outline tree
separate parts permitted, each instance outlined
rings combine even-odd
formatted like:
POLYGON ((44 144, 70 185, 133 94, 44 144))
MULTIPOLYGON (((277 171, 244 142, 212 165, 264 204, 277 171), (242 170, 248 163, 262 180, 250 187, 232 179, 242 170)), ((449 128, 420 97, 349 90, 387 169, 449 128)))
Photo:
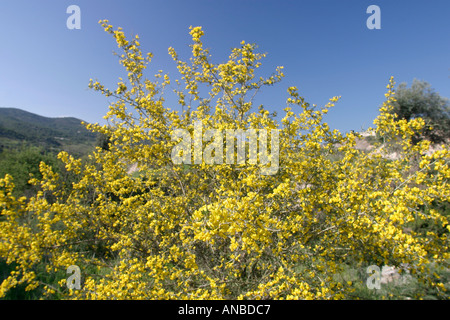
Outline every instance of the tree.
MULTIPOLYGON (((128 41, 123 31, 101 21, 106 32, 112 35, 121 51, 118 55, 127 73, 126 81, 120 77, 116 89, 108 89, 97 81, 91 81, 90 87, 114 99, 106 116, 109 125, 92 124, 87 127, 111 137, 109 150, 96 147, 87 164, 63 151, 58 156, 67 169, 78 177, 71 189, 61 188, 60 176, 44 163, 39 164, 42 178, 33 181, 42 191, 30 199, 13 197, 14 181, 8 174, 0 182, 0 256, 17 267, 0 285, 0 296, 16 285, 26 284, 29 291, 41 286, 51 298, 57 290, 60 297, 86 299, 324 299, 351 297, 356 284, 341 279, 345 265, 356 264, 361 267, 387 264, 401 267, 404 263, 423 281, 444 295, 444 280, 435 278, 428 268, 431 263, 448 265, 448 221, 436 210, 424 213, 418 209, 436 200, 446 200, 450 192, 450 150, 446 147, 429 156, 422 155, 429 145, 426 140, 412 145, 411 138, 424 124, 422 119, 396 120, 391 113, 394 80, 389 81, 386 103, 381 108, 373 129, 387 144, 397 139, 402 147, 399 160, 384 159, 381 149, 367 153, 355 148, 356 134, 331 130, 322 118, 340 98, 335 96, 320 110, 303 100, 296 87, 288 87, 283 120, 277 121, 264 106, 253 112, 253 96, 263 88, 279 82, 283 76, 281 66, 269 77, 258 77, 257 72, 264 55, 257 52, 255 45, 241 42, 224 63, 212 63, 209 51, 202 46, 202 27, 190 28, 192 56, 184 62, 172 47, 168 50, 177 65, 180 76, 174 84, 168 75, 160 71, 150 80, 144 73, 153 55, 142 55, 138 36, 128 41), (180 130, 194 135, 197 122, 202 124, 204 139, 209 130, 250 130, 273 129, 279 132, 279 168, 275 174, 261 174, 266 165, 262 161, 228 164, 212 164, 205 161, 184 166, 173 161, 172 150, 181 141, 173 136, 180 130), (47 273, 64 272, 71 265, 80 266, 83 280, 81 290, 68 290, 65 277, 57 284, 47 282, 37 271, 45 269, 47 273), (432 231, 422 234, 405 230, 418 218, 439 227, 439 234, 432 231), (173 111, 164 98, 171 84, 183 112, 173 111), (129 163, 138 165, 139 175, 127 173, 129 163), (410 165, 412 158, 420 160, 420 170, 410 165), (46 201, 45 194, 53 194, 52 202, 46 201)), ((227 146, 227 140, 214 138, 211 144, 227 146)), ((241 139, 247 149, 253 148, 251 140, 241 139)), ((259 160, 264 153, 258 149, 259 160)))
POLYGON ((95 144, 95 146, 99 147, 104 150, 109 150, 109 145, 111 141, 110 142, 110 137, 103 133, 99 133, 97 136, 95 144))
POLYGON ((414 79, 410 88, 408 88, 406 83, 399 83, 395 96, 396 101, 393 102, 393 108, 392 112, 396 113, 398 119, 404 119, 408 120, 419 117, 425 120, 426 125, 422 133, 422 137, 416 135, 415 141, 425 138, 430 140, 434 143, 444 142, 450 138, 450 100, 441 96, 431 88, 431 85, 427 82, 414 79))

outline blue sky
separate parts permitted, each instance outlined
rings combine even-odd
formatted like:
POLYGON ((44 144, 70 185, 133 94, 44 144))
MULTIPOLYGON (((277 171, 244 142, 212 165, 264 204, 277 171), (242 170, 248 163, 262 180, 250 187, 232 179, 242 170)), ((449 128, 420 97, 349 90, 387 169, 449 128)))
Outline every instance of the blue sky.
POLYGON ((108 98, 88 88, 89 79, 93 78, 112 88, 125 73, 112 53, 117 47, 112 37, 105 33, 98 23, 99 19, 107 19, 116 27, 121 25, 127 35, 138 34, 144 51, 152 51, 155 57, 149 68, 149 75, 161 69, 175 77, 176 68, 166 49, 172 45, 183 57, 188 58, 189 26, 202 26, 205 32, 204 45, 210 48, 215 61, 224 62, 232 47, 238 46, 241 40, 258 44, 260 51, 269 54, 263 62, 264 70, 268 75, 278 66, 284 66, 285 77, 282 82, 261 92, 259 101, 270 110, 281 112, 285 105, 288 86, 297 86, 301 95, 311 104, 324 105, 332 96, 341 95, 342 99, 325 119, 331 127, 344 131, 370 127, 383 101, 389 77, 393 75, 397 83, 404 82, 411 83, 414 78, 427 81, 441 95, 450 98, 450 1, 446 0, 369 0, 299 0, 295 1, 279 0, 198 0, 130 1, 102 0, 38 0, 0 0, 0 107, 15 107, 46 116, 73 116, 91 122, 100 122, 108 109, 108 98), (74 4, 81 8, 81 30, 70 30, 66 27, 67 7, 74 4), (381 12, 381 30, 369 30, 366 25, 368 5, 379 5, 381 12))

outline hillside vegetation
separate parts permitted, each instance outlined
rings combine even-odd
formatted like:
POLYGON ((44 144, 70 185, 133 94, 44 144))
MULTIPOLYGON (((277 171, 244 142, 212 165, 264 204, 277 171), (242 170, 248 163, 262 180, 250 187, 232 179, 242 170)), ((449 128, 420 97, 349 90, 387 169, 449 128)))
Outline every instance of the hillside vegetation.
POLYGON ((0 108, 0 152, 6 149, 14 149, 22 145, 41 147, 47 151, 51 151, 58 152, 62 150, 67 151, 78 156, 84 155, 91 150, 96 140, 97 135, 86 129, 81 120, 72 117, 54 118, 50 118, 42 116, 19 109, 13 108, 0 108))
POLYGON ((15 108, 0 108, 0 178, 8 174, 14 178, 15 184, 14 196, 20 196, 24 195, 28 197, 34 195, 39 190, 28 182, 32 178, 42 178, 39 167, 40 163, 44 162, 49 165, 57 172, 65 173, 64 165, 57 159, 57 154, 63 150, 75 156, 83 158, 93 151, 94 147, 98 142, 99 135, 90 131, 82 124, 82 120, 71 117, 63 118, 49 118, 15 108))

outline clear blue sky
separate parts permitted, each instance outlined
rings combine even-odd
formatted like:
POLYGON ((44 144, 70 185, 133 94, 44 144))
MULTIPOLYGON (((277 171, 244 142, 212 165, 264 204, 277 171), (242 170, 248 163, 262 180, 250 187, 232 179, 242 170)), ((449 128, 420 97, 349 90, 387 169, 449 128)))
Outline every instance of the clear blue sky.
POLYGON ((282 64, 286 76, 282 82, 261 93, 260 100, 271 110, 281 111, 285 106, 286 88, 295 85, 309 103, 323 105, 334 95, 341 95, 342 99, 326 118, 331 127, 346 131, 370 127, 384 98, 389 77, 394 76, 397 83, 404 82, 411 83, 414 78, 428 81, 441 96, 450 97, 450 0, 299 0, 295 1, 279 0, 175 0, 154 1, 76 0, 0 0, 0 107, 15 107, 46 116, 73 116, 91 122, 102 122, 102 116, 107 112, 108 98, 87 88, 90 78, 96 79, 113 89, 118 78, 126 75, 111 52, 117 49, 114 41, 98 24, 99 19, 109 19, 111 24, 123 27, 126 35, 139 34, 144 51, 152 51, 155 56, 150 72, 162 69, 174 77, 176 69, 167 52, 167 47, 172 46, 186 58, 189 41, 189 25, 202 26, 205 32, 204 42, 218 61, 225 61, 231 47, 238 46, 241 40, 258 44, 260 51, 269 54, 263 63, 268 74, 282 64), (366 27, 367 7, 373 3, 381 8, 381 30, 370 30, 366 27), (81 8, 81 30, 70 30, 66 27, 67 7, 74 4, 81 8))

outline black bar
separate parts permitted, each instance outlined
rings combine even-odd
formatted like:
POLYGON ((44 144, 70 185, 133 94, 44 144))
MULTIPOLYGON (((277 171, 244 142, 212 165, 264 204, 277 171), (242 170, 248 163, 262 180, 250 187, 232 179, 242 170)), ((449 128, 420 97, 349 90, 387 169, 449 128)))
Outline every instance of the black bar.
POLYGON ((341 301, 267 301, 263 300, 247 301, 234 300, 222 301, 191 301, 168 301, 164 300, 142 301, 72 301, 65 300, 55 301, 8 301, 4 300, 0 302, 0 307, 3 313, 10 310, 16 317, 24 314, 35 315, 72 316, 76 317, 93 316, 126 316, 125 320, 137 315, 146 319, 192 319, 232 319, 236 318, 243 319, 253 318, 258 319, 309 319, 313 316, 321 318, 330 316, 332 320, 337 317, 353 317, 358 318, 370 316, 393 316, 398 315, 404 318, 417 315, 420 311, 432 309, 436 315, 440 308, 444 313, 449 306, 449 301, 418 301, 414 300, 402 301, 351 301, 347 300, 341 301))

